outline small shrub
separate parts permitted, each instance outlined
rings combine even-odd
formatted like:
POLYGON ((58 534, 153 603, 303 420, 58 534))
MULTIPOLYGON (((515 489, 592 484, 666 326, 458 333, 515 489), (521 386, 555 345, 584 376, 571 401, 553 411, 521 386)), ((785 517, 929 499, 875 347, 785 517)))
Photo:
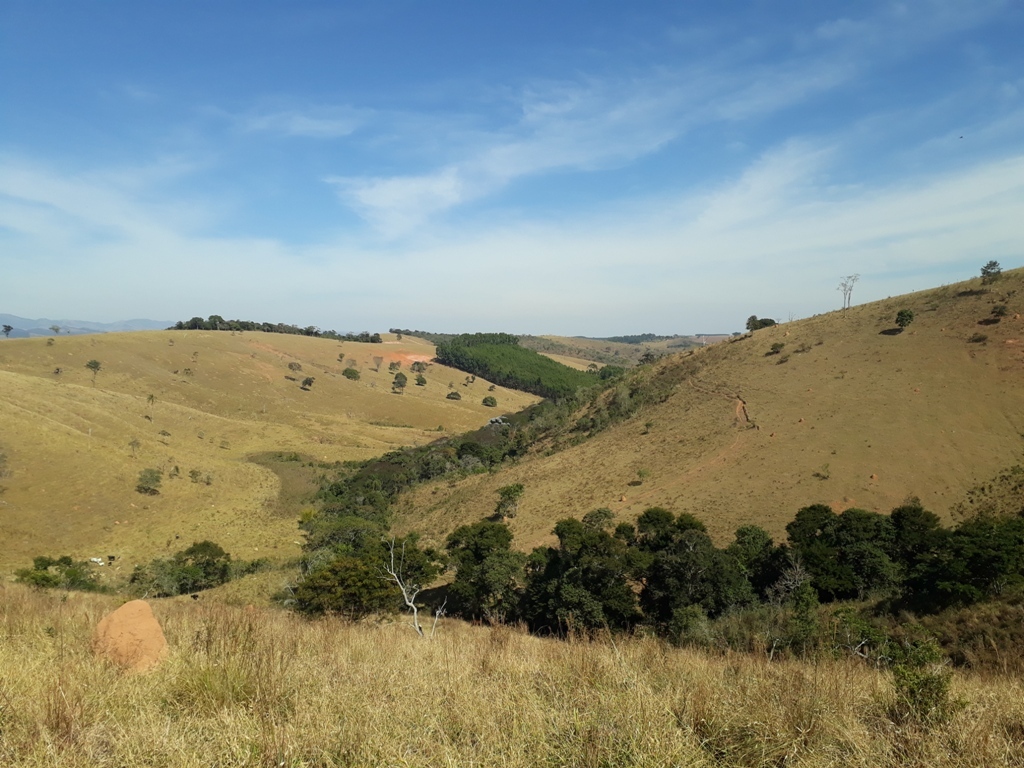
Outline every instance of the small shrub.
POLYGON ((300 363, 296 362, 290 362, 287 366, 289 370, 294 371, 301 371, 302 367, 300 363))
POLYGON ((777 342, 772 344, 769 352, 765 353, 765 356, 777 355, 781 353, 782 349, 786 346, 784 342, 777 342))
POLYGON ((151 468, 147 468, 140 472, 136 488, 137 492, 148 495, 159 495, 159 486, 162 480, 162 473, 159 469, 151 468))
POLYGON ((981 333, 975 333, 967 339, 968 343, 985 343, 988 339, 988 335, 981 333))
POLYGON ((911 641, 903 645, 893 645, 892 650, 893 661, 892 670, 895 699, 889 709, 890 718, 897 723, 912 722, 926 726, 945 723, 963 704, 950 698, 951 675, 945 664, 941 650, 934 640, 921 641, 911 641))
POLYGON ((991 315, 995 318, 1000 319, 1004 317, 1008 314, 1008 308, 1006 304, 1001 304, 993 307, 991 311, 991 315))
POLYGON ((492 396, 487 396, 483 398, 482 403, 484 406, 491 407, 497 407, 497 400, 492 396))
POLYGON ((56 559, 46 556, 34 557, 32 569, 24 569, 16 571, 16 580, 27 585, 42 588, 58 588, 67 590, 90 591, 105 591, 88 563, 84 561, 74 561, 66 555, 56 559))
POLYGON ((418 386, 426 386, 427 382, 426 378, 421 374, 417 374, 415 378, 415 384, 418 386))
POLYGON ((457 401, 462 399, 460 393, 456 391, 451 391, 446 394, 446 399, 453 400, 457 401))
POLYGON ((360 379, 360 372, 355 369, 350 367, 345 369, 341 374, 347 379, 355 381, 360 379))
POLYGON ((901 330, 904 329, 914 321, 915 316, 913 311, 909 309, 900 309, 895 318, 895 323, 901 330))

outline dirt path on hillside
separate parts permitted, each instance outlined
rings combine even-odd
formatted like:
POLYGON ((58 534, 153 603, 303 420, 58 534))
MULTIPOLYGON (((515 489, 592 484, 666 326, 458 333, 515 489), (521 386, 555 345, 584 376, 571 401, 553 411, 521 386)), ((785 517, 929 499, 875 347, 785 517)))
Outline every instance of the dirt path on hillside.
MULTIPOLYGON (((736 434, 733 441, 713 455, 696 463, 677 476, 676 483, 682 483, 708 470, 728 464, 730 460, 740 453, 745 434, 750 431, 751 425, 755 429, 759 429, 749 417, 746 401, 737 394, 703 387, 694 383, 691 378, 686 381, 695 390, 710 397, 727 399, 733 403, 734 423, 736 434)), ((646 492, 631 494, 628 503, 632 505, 659 494, 657 490, 653 489, 646 492)))

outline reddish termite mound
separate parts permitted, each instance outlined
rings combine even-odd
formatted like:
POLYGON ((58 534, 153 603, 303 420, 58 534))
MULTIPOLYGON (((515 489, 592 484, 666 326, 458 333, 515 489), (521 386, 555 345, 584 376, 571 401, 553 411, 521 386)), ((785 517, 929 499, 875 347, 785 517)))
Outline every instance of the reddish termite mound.
POLYGON ((158 665, 167 655, 167 643, 163 632, 148 603, 142 600, 132 600, 104 617, 98 625, 93 637, 93 649, 95 653, 118 665, 134 671, 147 671, 158 665))

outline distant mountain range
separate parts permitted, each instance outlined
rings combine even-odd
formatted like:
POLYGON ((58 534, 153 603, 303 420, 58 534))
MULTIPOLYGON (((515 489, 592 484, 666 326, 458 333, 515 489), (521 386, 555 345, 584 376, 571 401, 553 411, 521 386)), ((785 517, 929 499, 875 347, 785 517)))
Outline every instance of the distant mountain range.
POLYGON ((10 325, 14 329, 9 333, 9 338, 23 338, 39 336, 55 336, 53 327, 58 325, 60 334, 76 335, 98 333, 165 329, 172 325, 174 321, 159 321, 144 319, 135 319, 106 323, 68 319, 55 319, 44 318, 32 319, 0 313, 0 325, 10 325))

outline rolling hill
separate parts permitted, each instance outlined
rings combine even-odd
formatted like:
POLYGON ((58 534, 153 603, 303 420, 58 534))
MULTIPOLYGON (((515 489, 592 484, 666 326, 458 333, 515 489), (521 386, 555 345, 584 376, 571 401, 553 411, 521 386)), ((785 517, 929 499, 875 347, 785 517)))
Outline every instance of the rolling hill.
POLYGON ((465 374, 436 364, 427 365, 425 386, 414 386, 411 374, 403 395, 392 394, 390 363, 399 363, 408 375, 411 363, 433 358, 434 346, 417 339, 387 337, 384 344, 365 344, 260 332, 154 331, 55 338, 0 339, 0 482, 0 570, 26 566, 35 554, 70 554, 78 558, 116 556, 119 571, 204 538, 214 539, 237 557, 287 558, 299 552, 295 498, 282 506, 278 499, 289 462, 267 461, 268 452, 322 462, 366 459, 400 446, 420 444, 438 438, 438 431, 459 432, 478 427, 497 413, 516 411, 538 400, 533 396, 496 387, 497 409, 481 405, 490 382, 464 383, 465 374), (163 471, 159 495, 144 495, 135 490, 140 471, 148 467, 163 471), (360 378, 352 381, 341 374, 347 366, 360 370, 360 378), (459 402, 445 398, 451 386, 463 394, 459 402), (85 364, 92 359, 101 363, 95 378, 85 364), (306 376, 316 380, 307 390, 300 387, 306 376))
POLYGON ((620 520, 629 520, 653 504, 698 516, 722 544, 740 524, 757 523, 779 538, 798 507, 821 501, 841 510, 853 506, 886 512, 909 495, 919 496, 927 507, 949 520, 968 490, 1021 460, 1024 449, 1024 270, 1014 270, 989 287, 977 279, 768 328, 726 342, 672 356, 634 374, 614 397, 630 397, 630 388, 655 380, 672 392, 667 399, 573 447, 548 455, 542 450, 499 473, 423 486, 400 502, 399 529, 418 529, 436 542, 457 525, 473 522, 493 512, 499 486, 517 482, 526 486, 517 517, 510 522, 522 549, 550 540, 551 526, 560 518, 608 506, 620 520), (915 321, 901 333, 893 320, 900 309, 913 310, 915 321), (1006 306, 1004 317, 997 317, 992 310, 1006 306))

